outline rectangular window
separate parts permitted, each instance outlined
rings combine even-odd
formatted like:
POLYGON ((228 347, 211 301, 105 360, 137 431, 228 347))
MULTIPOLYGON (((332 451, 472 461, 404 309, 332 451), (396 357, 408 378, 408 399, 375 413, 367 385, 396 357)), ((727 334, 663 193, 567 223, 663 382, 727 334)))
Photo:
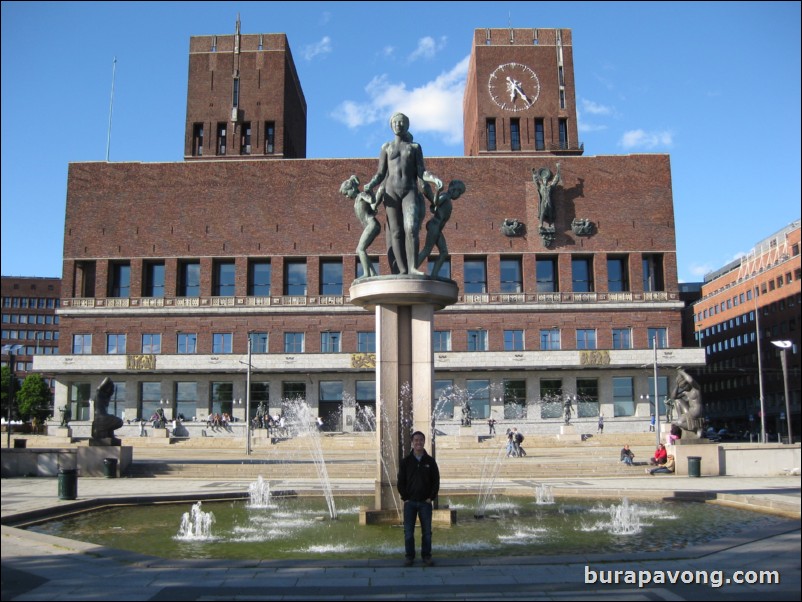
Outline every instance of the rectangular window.
POLYGON ((542 118, 536 118, 535 121, 535 149, 540 151, 545 150, 545 144, 544 121, 542 118))
POLYGON ((563 402, 562 379, 542 379, 540 382, 540 393, 541 419, 558 418, 564 416, 563 402))
POLYGON ((251 346, 251 353, 263 354, 268 353, 269 345, 269 336, 267 332, 253 332, 249 334, 251 346))
POLYGON ((249 260, 248 287, 248 296, 268 297, 271 293, 271 279, 272 275, 271 264, 269 260, 249 260))
POLYGON ((232 107, 236 108, 239 107, 240 87, 240 81, 239 77, 235 77, 233 81, 232 96, 232 107))
POLYGON ((587 417, 599 416, 599 402, 598 379, 578 379, 576 380, 577 386, 577 397, 575 410, 578 418, 587 417))
POLYGON ((375 353, 375 332, 364 331, 357 333, 357 353, 375 353))
POLYGON ((286 332, 284 335, 284 353, 304 353, 304 332, 286 332))
POLYGON ((644 292, 664 291, 665 287, 663 273, 663 258, 662 254, 645 254, 642 261, 643 265, 643 288, 644 292))
POLYGON ((504 330, 504 351, 524 351, 524 330, 504 330))
POLYGON ((235 295, 235 265, 234 261, 225 261, 215 260, 214 265, 213 296, 226 297, 231 297, 235 295))
POLYGON ((275 122, 265 122, 265 154, 273 154, 275 151, 275 122))
POLYGON ((454 417, 454 393, 453 380, 445 379, 438 379, 434 381, 434 397, 435 401, 433 414, 436 419, 449 419, 454 417))
POLYGON ((467 335, 467 351, 488 351, 488 346, 487 331, 482 329, 478 330, 468 330, 467 335))
POLYGON ((200 297, 200 263, 196 261, 184 261, 179 263, 178 297, 200 297))
POLYGON ((251 126, 250 122, 246 122, 241 125, 240 147, 240 151, 241 155, 251 155, 251 126))
POLYGON ((212 353, 217 354, 230 354, 233 350, 233 333, 213 333, 212 344, 212 353))
POLYGON ((560 149, 565 150, 569 148, 568 132, 567 123, 567 119, 561 117, 558 122, 559 132, 559 141, 560 149))
MULTIPOLYGON (((665 415, 666 409, 664 401, 668 395, 668 377, 664 376, 658 376, 658 388, 657 393, 659 402, 658 406, 660 415, 665 415)), ((653 414, 653 400, 655 393, 655 387, 654 378, 650 376, 648 379, 648 388, 646 397, 652 407, 651 411, 653 414)))
POLYGON ((481 420, 489 418, 490 414, 490 380, 467 380, 466 385, 468 397, 472 412, 472 418, 481 420))
POLYGON ((262 404, 266 412, 269 407, 270 395, 269 396, 270 386, 270 382, 254 382, 252 381, 250 385, 251 392, 250 397, 250 415, 252 418, 256 417, 259 405, 262 404))
POLYGON ((73 336, 72 353, 76 355, 87 354, 92 354, 92 334, 74 334, 73 336))
POLYGON ((522 276, 522 269, 521 258, 502 258, 500 262, 500 273, 501 283, 500 292, 505 293, 519 293, 523 291, 522 276))
POLYGON ((633 377, 613 377, 613 392, 614 416, 633 416, 635 412, 633 377))
POLYGON ((560 330, 555 328, 551 329, 542 329, 540 332, 540 346, 541 350, 560 350, 560 330))
POLYGON ((341 332, 321 332, 321 353, 339 353, 341 350, 341 332))
POLYGON ((526 418, 526 380, 504 380, 503 385, 504 395, 503 399, 504 407, 504 420, 517 420, 526 418))
POLYGON ((559 90, 560 109, 565 109, 565 101, 566 103, 565 96, 565 91, 562 87, 559 90))
POLYGON ((451 351, 451 331, 434 331, 433 336, 433 352, 447 352, 451 351))
POLYGON ((496 126, 495 119, 487 119, 486 124, 487 148, 488 151, 494 151, 497 149, 496 134, 496 126))
POLYGON ((576 334, 576 350, 592 350, 596 349, 596 329, 577 329, 576 334))
POLYGON ((320 263, 320 295, 343 295, 343 265, 341 260, 322 260, 320 263))
POLYGON ((466 259, 464 263, 464 292, 468 294, 487 293, 486 267, 486 263, 484 259, 466 259))
POLYGON ((648 328, 648 344, 650 349, 654 348, 654 342, 656 338, 658 348, 667 348, 667 328, 648 328))
POLYGON ((217 132, 216 155, 225 155, 226 153, 227 123, 217 123, 217 132))
POLYGON ((194 123, 193 126, 192 153, 193 156, 203 156, 203 138, 204 128, 203 123, 194 123))
POLYGON ((141 417, 146 420, 150 420, 159 408, 164 409, 160 402, 163 398, 161 391, 161 382, 140 382, 139 391, 142 408, 141 417))
POLYGON ((572 258, 572 278, 573 292, 593 292, 594 288, 593 275, 592 258, 588 257, 572 258))
POLYGON ((608 282, 608 292, 624 292, 629 291, 628 272, 627 258, 623 257, 611 257, 607 259, 608 282))
POLYGON ((164 298, 165 276, 165 264, 162 262, 145 262, 144 267, 143 297, 164 298))
POLYGON ((375 381, 356 381, 355 393, 356 403, 356 418, 354 428, 355 431, 376 431, 376 386, 375 381))
POLYGON ((155 333, 147 333, 142 335, 142 354, 161 354, 161 334, 155 333))
POLYGON ((612 333, 613 349, 632 349, 631 334, 631 329, 627 328, 620 329, 613 329, 612 333))
POLYGON ((177 338, 177 354, 195 354, 197 351, 197 334, 193 333, 178 333, 177 338))
POLYGON ((95 295, 96 261, 78 261, 75 265, 75 284, 76 296, 86 298, 93 298, 95 295))
POLYGON ((117 298, 128 298, 130 295, 130 283, 131 271, 130 264, 114 263, 111 266, 111 278, 109 296, 117 298))
POLYGON ((510 119, 510 135, 511 151, 521 151, 520 123, 518 119, 510 119))
POLYGON ((305 400, 306 396, 306 382, 300 382, 286 381, 282 383, 282 398, 288 400, 299 400, 297 399, 305 400))
POLYGON ((285 277, 284 294, 288 296, 306 296, 307 292, 307 277, 306 264, 305 260, 287 260, 285 263, 285 277))
POLYGON ((556 258, 537 258, 536 263, 537 292, 546 293, 559 292, 558 281, 557 262, 556 258))
MULTIPOLYGON (((438 273, 437 278, 444 279, 451 279, 451 261, 448 257, 442 264, 440 268, 438 273)), ((429 258, 427 265, 427 274, 431 275, 434 267, 436 263, 439 256, 434 256, 429 258)))
POLYGON ((126 334, 107 334, 106 354, 126 354, 126 334))
POLYGON ((212 381, 210 386, 211 402, 211 413, 226 413, 231 414, 233 410, 233 383, 229 382, 216 382, 212 381))
POLYGON ((198 395, 197 392, 197 382, 191 381, 184 382, 175 382, 176 415, 182 420, 190 420, 194 418, 197 410, 198 395))

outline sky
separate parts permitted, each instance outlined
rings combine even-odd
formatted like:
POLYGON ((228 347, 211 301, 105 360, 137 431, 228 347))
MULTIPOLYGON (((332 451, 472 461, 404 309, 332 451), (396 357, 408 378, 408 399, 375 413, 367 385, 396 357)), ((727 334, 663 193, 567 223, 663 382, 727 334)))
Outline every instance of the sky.
POLYGON ((307 157, 312 158, 374 157, 388 135, 387 118, 398 109, 408 114, 426 156, 462 156, 462 97, 474 28, 572 28, 579 130, 586 156, 637 153, 667 153, 671 155, 679 280, 692 283, 749 251, 757 243, 800 217, 800 8, 799 2, 496 2, 57 2, 2 2, 1 137, 2 275, 61 277, 68 163, 90 161, 109 161, 174 162, 183 160, 189 36, 233 33, 238 12, 244 34, 286 32, 308 106, 307 157), (109 132, 112 80, 114 87, 110 140, 109 132))

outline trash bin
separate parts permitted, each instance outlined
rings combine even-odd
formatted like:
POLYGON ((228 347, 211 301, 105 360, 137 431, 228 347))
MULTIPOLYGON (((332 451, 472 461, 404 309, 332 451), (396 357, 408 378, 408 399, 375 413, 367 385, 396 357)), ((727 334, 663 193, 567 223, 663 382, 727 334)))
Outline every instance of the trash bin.
POLYGON ((115 458, 106 458, 104 461, 104 474, 106 478, 116 478, 117 474, 117 466, 118 460, 115 458))
POLYGON ((695 456, 688 456, 688 477, 701 477, 701 457, 695 456))
POLYGON ((77 497, 77 469, 68 469, 60 468, 58 474, 58 491, 59 499, 66 500, 75 500, 77 497))
POLYGON ((21 439, 17 438, 19 439, 14 439, 14 443, 13 447, 17 449, 22 449, 26 448, 27 440, 25 439, 21 439))

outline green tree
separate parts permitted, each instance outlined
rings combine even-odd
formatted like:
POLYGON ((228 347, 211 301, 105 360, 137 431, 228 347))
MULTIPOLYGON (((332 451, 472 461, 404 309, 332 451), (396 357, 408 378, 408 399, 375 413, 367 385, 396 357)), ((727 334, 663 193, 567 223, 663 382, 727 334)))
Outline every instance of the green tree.
POLYGON ((46 419, 50 414, 50 408, 51 392, 49 387, 41 375, 37 374, 29 374, 25 379, 17 395, 17 405, 20 416, 24 419, 35 417, 40 420, 46 419))
MULTIPOLYGON (((2 417, 7 417, 8 408, 7 401, 8 403, 9 384, 12 378, 11 371, 8 366, 2 366, 0 384, 0 398, 2 402, 2 417)), ((14 380, 14 394, 19 390, 19 384, 16 378, 14 380)))

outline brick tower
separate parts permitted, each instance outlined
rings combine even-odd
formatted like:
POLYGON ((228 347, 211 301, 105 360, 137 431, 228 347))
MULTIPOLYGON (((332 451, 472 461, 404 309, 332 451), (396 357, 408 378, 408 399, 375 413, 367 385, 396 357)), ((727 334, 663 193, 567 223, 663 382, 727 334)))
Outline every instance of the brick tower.
POLYGON ((571 29, 491 29, 475 29, 464 99, 464 152, 467 157, 492 154, 581 155, 584 151, 578 141, 571 29))

